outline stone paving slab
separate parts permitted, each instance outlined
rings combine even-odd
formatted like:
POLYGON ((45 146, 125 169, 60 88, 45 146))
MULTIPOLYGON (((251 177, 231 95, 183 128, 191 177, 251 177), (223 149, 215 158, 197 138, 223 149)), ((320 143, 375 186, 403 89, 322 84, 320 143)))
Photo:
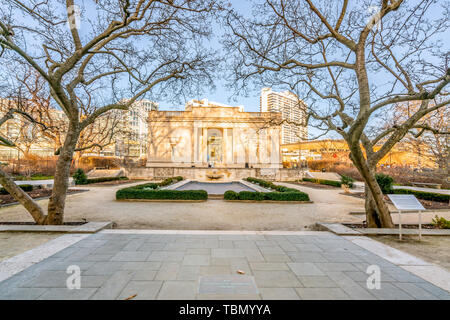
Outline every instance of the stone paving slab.
POLYGON ((65 245, 52 250, 40 249, 45 252, 43 258, 35 259, 27 253, 8 262, 10 267, 19 266, 18 273, 11 275, 0 283, 0 299, 128 299, 224 299, 334 299, 338 300, 357 299, 450 299, 450 293, 436 285, 446 275, 436 271, 432 277, 427 268, 432 266, 420 263, 420 259, 410 256, 405 256, 400 252, 367 244, 362 237, 343 237, 327 232, 211 232, 187 231, 179 232, 106 230, 92 235, 80 235, 75 239, 59 238, 65 245), (67 290, 67 266, 80 266, 81 274, 81 289, 67 290), (367 288, 367 268, 370 264, 379 266, 381 273, 381 290, 367 288))
POLYGON ((39 262, 59 252, 63 249, 75 244, 83 239, 87 238, 87 235, 77 234, 64 235, 23 253, 9 259, 0 262, 0 282, 28 268, 34 264, 39 262))
POLYGON ((106 228, 111 228, 113 222, 88 222, 88 223, 81 225, 76 226, 72 225, 0 225, 0 232, 48 232, 67 233, 72 234, 91 233, 95 233, 102 230, 106 228))
MULTIPOLYGON (((353 236, 376 235, 399 235, 399 228, 350 228, 340 223, 315 223, 321 231, 322 230, 329 231, 337 235, 346 236, 353 236)), ((450 236, 450 230, 446 229, 422 229, 422 235, 433 236, 450 236)), ((419 235, 419 229, 410 229, 402 228, 402 234, 407 235, 419 235)))
POLYGON ((316 223, 316 224, 320 229, 333 232, 334 233, 340 235, 360 235, 360 234, 359 230, 356 230, 343 225, 344 224, 338 223, 316 223))

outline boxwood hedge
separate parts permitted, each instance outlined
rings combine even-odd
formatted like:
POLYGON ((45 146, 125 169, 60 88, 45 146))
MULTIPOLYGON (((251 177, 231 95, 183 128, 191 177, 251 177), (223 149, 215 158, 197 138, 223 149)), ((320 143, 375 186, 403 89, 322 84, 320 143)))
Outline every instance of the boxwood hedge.
POLYGON ((127 188, 116 191, 116 200, 127 199, 141 199, 170 200, 206 200, 208 196, 207 192, 203 190, 151 190, 128 188, 127 188))
POLYGON ((159 183, 148 183, 126 188, 118 190, 116 193, 116 200, 129 199, 157 199, 188 200, 206 200, 208 195, 206 191, 202 190, 158 190, 158 188, 172 184, 184 179, 181 177, 174 177, 172 178, 168 178, 163 181, 159 183))
MULTIPOLYGON (((23 184, 25 185, 19 185, 19 186, 23 191, 28 192, 29 192, 33 190, 33 185, 23 184)), ((1 189, 0 187, 0 194, 3 195, 8 195, 9 193, 6 189, 2 187, 1 189)))
POLYGON ((224 199, 227 200, 239 200, 239 193, 236 192, 231 190, 229 190, 224 193, 224 199))
POLYGON ((98 178, 89 178, 87 179, 85 184, 90 184, 104 182, 114 181, 125 180, 130 180, 126 177, 102 177, 98 178))
POLYGON ((293 192, 289 191, 291 192, 272 192, 266 193, 264 194, 265 198, 265 200, 280 201, 310 201, 308 194, 301 192, 293 192))
POLYGON ((394 189, 392 190, 394 194, 411 194, 415 195, 418 199, 434 201, 439 202, 447 202, 447 204, 450 200, 450 195, 441 194, 430 192, 426 192, 413 190, 405 189, 394 189))
POLYGON ((265 188, 275 190, 272 192, 260 192, 242 191, 238 193, 233 191, 226 191, 224 194, 224 200, 244 200, 261 201, 265 200, 272 201, 310 201, 308 194, 302 192, 296 189, 290 188, 283 186, 275 185, 274 183, 260 179, 249 177, 244 180, 249 182, 257 184, 265 188))
POLYGON ((342 183, 338 181, 328 180, 321 179, 307 178, 303 178, 302 180, 304 181, 321 184, 333 186, 337 187, 341 187, 342 183))

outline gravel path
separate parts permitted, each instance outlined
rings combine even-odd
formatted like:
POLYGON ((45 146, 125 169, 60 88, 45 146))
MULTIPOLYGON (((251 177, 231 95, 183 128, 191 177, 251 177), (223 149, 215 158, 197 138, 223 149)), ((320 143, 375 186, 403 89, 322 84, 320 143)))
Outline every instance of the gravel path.
MULTIPOLYGON (((121 202, 115 201, 115 192, 124 186, 98 187, 89 186, 90 191, 73 195, 67 197, 65 221, 80 221, 84 219, 91 221, 112 221, 116 223, 118 228, 157 229, 223 230, 302 230, 318 221, 333 222, 362 222, 363 217, 349 215, 348 212, 356 210, 363 210, 363 200, 342 195, 340 189, 332 190, 320 190, 288 184, 278 183, 297 188, 308 193, 314 202, 310 204, 246 203, 227 202, 220 200, 208 200, 207 202, 195 203, 139 202, 121 202)), ((19 205, 0 209, 0 221, 31 221, 30 215, 19 205)), ((48 200, 40 200, 40 204, 46 207, 48 200)))

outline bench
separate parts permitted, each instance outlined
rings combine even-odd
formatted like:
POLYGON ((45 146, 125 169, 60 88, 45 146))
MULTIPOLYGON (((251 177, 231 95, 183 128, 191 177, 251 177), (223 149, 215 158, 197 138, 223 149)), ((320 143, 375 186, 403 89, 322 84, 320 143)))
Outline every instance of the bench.
POLYGON ((425 187, 429 187, 439 189, 441 189, 441 184, 435 183, 430 183, 416 182, 412 182, 410 183, 414 186, 421 187, 421 186, 425 187))

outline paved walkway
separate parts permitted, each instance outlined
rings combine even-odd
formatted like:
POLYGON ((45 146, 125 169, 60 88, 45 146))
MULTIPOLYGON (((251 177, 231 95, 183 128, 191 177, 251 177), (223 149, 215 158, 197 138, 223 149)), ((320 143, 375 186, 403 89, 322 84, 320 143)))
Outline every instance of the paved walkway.
POLYGON ((390 262, 364 248, 367 243, 357 244, 358 239, 340 237, 327 232, 276 232, 260 234, 253 232, 244 233, 192 232, 166 232, 111 230, 88 236, 84 236, 64 249, 0 283, 0 299, 125 299, 132 296, 136 299, 441 299, 450 299, 449 293, 398 266, 394 260, 390 262), (81 289, 68 290, 66 284, 68 267, 74 265, 81 267, 81 289), (366 284, 368 276, 366 270, 369 265, 378 265, 381 270, 381 288, 370 290, 366 284))
MULTIPOLYGON (((197 203, 138 202, 123 202, 115 201, 115 193, 119 189, 133 185, 133 183, 119 186, 87 186, 90 191, 67 196, 65 211, 65 221, 81 221, 85 218, 89 221, 112 221, 117 224, 117 228, 125 229, 222 230, 302 230, 318 221, 327 222, 362 222, 363 217, 357 217, 347 214, 351 211, 364 210, 364 200, 340 194, 342 189, 315 189, 289 184, 285 185, 297 188, 308 193, 314 202, 305 204, 279 203, 245 203, 227 202, 220 200, 209 200, 205 202, 197 203)), ((32 221, 31 216, 22 206, 12 206, 0 209, 0 221, 32 221)), ((39 202, 45 209, 49 200, 40 200, 39 202)))

